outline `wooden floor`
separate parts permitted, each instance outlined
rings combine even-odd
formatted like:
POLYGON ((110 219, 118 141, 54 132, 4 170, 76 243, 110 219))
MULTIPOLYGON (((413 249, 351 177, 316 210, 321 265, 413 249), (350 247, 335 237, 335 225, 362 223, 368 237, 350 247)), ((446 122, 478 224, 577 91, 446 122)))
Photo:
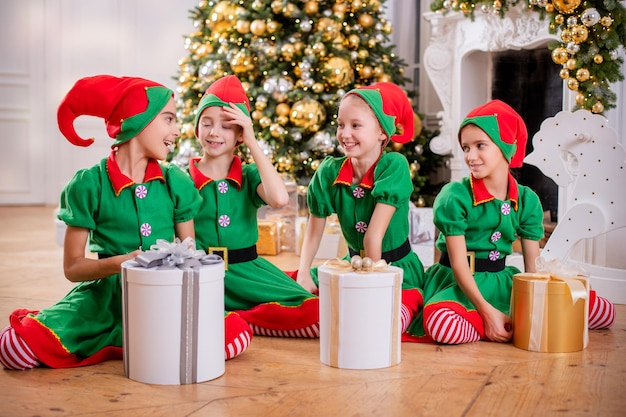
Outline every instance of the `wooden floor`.
MULTIPOLYGON (((402 362, 397 366, 379 370, 344 370, 324 366, 319 359, 319 341, 260 337, 255 337, 250 347, 242 356, 227 362, 225 374, 217 379, 199 384, 172 386, 149 385, 132 381, 124 376, 122 361, 111 361, 90 367, 57 370, 40 368, 27 371, 0 370, 0 416, 237 416, 477 416, 624 416, 626 407, 626 306, 619 305, 617 323, 608 331, 591 331, 589 348, 581 352, 565 354, 547 354, 527 352, 511 345, 481 342, 458 346, 403 343, 402 362)), ((4 328, 9 313, 16 308, 43 308, 59 300, 73 285, 63 277, 61 264, 62 250, 55 243, 54 207, 0 207, 0 326, 4 328)), ((297 258, 292 254, 284 253, 272 259, 284 269, 297 267, 297 258)))

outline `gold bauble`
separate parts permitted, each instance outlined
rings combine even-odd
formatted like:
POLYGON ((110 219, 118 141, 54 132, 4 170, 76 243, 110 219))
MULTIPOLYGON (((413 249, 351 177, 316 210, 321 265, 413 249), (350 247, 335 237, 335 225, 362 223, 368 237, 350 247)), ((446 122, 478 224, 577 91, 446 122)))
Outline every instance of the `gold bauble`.
POLYGON ((322 34, 322 39, 326 41, 330 41, 334 39, 340 32, 341 28, 341 24, 333 19, 328 17, 323 17, 318 20, 316 27, 316 31, 322 34))
POLYGON ((280 14, 283 9, 283 6, 281 1, 279 0, 275 0, 271 2, 270 7, 272 10, 274 14, 280 14))
POLYGON ((345 13, 347 9, 347 8, 346 4, 342 3, 335 3, 332 8, 333 12, 338 13, 345 13))
POLYGON ((578 44, 579 44, 587 40, 588 34, 588 30, 586 26, 582 25, 575 25, 571 30, 571 34, 572 40, 578 44))
POLYGON ((313 15, 317 14, 319 9, 317 1, 307 1, 304 5, 304 9, 305 13, 309 15, 313 15))
POLYGON ((565 19, 563 15, 561 14, 559 14, 555 16, 554 20, 556 24, 560 25, 564 23, 565 19))
POLYGON ((594 113, 602 113, 604 110, 604 106, 601 101, 596 101, 593 105, 591 111, 594 113))
POLYGON ((382 74, 382 75, 378 77, 378 81, 381 82, 390 82, 392 81, 392 77, 390 75, 386 74, 382 74))
POLYGON ((584 68, 581 68, 577 70, 576 75, 576 79, 581 82, 583 82, 589 79, 590 75, 590 73, 588 69, 584 68))
POLYGON ((278 124, 276 123, 272 124, 271 124, 269 128, 270 134, 273 138, 279 138, 282 134, 284 132, 284 128, 278 124))
POLYGON ((250 29, 251 31, 254 35, 260 36, 264 34, 266 30, 266 25, 265 21, 258 19, 251 21, 250 29))
POLYGON ((612 25, 613 21, 613 19, 609 16, 603 16, 600 20, 601 25, 605 27, 609 27, 612 25))
POLYGON ((581 106, 583 105, 585 100, 585 96, 584 94, 579 92, 579 93, 576 94, 575 100, 577 104, 581 106))
POLYGON ((324 65, 325 70, 330 71, 326 81, 331 85, 340 88, 349 84, 353 81, 354 75, 353 69, 349 61, 340 57, 330 57, 324 65))
POLYGON ((255 109, 258 110, 263 111, 267 106, 267 101, 263 100, 257 100, 255 103, 255 109))
POLYGON ((391 143, 391 147, 394 151, 398 152, 402 149, 403 145, 402 143, 392 142, 391 143))
POLYGON ((259 125, 263 128, 265 128, 271 125, 271 120, 269 117, 265 116, 259 119, 259 125))
POLYGON ((566 68, 562 68, 559 73, 560 78, 564 79, 564 80, 569 78, 570 76, 570 70, 569 70, 566 68))
POLYGON ((317 42, 312 46, 312 50, 314 54, 319 56, 322 57, 326 55, 326 48, 323 42, 317 42))
POLYGON ((582 0, 553 0, 554 7, 561 13, 566 14, 570 14, 581 4, 582 0))
POLYGON ((561 65, 566 63, 569 57, 569 55, 566 49, 562 47, 556 47, 552 52, 552 59, 556 64, 560 64, 561 65))
POLYGON ((565 65, 567 69, 571 70, 575 70, 577 65, 577 62, 575 58, 569 58, 565 65))
POLYGON ((220 1, 213 7, 209 15, 208 22, 207 26, 212 29, 214 24, 224 21, 233 21, 236 17, 238 7, 228 1, 220 1))
POLYGON ((359 47, 360 41, 360 37, 357 35, 353 34, 349 36, 347 41, 348 45, 349 48, 353 49, 357 49, 359 47))
POLYGON ((358 10, 359 9, 363 7, 363 4, 362 0, 352 0, 351 5, 351 9, 353 12, 357 12, 358 10))
POLYGON ((288 115, 290 111, 290 107, 288 104, 284 103, 281 103, 276 106, 276 114, 279 116, 288 116, 288 115))
POLYGON ((250 32, 251 21, 242 20, 238 20, 236 23, 236 29, 238 33, 242 34, 246 34, 250 32))
POLYGON ((254 110, 251 115, 252 119, 257 121, 260 120, 263 115, 262 111, 256 110, 254 110))
POLYGON ((213 29, 211 35, 212 38, 217 40, 218 39, 225 36, 226 31, 230 29, 232 26, 231 22, 223 21, 219 22, 218 22, 213 25, 213 29))
POLYGON ((598 54, 596 54, 593 59, 596 64, 601 64, 603 62, 603 58, 602 55, 598 54))
POLYGON ((289 117, 287 116, 278 116, 276 119, 278 123, 282 126, 285 126, 289 121, 289 117))
POLYGON ((293 165, 293 159, 288 155, 284 156, 282 156, 278 157, 277 162, 277 169, 282 172, 290 171, 292 169, 293 165))
POLYGON ((416 112, 415 114, 414 112, 414 130, 413 139, 418 138, 421 133, 423 128, 423 124, 421 119, 416 112))
POLYGON ((313 170, 315 171, 319 168, 320 164, 320 161, 318 160, 313 160, 310 165, 313 170))
POLYGON ((294 103, 291 108, 290 115, 290 121, 294 126, 302 128, 306 132, 316 132, 325 123, 326 117, 326 112, 324 106, 317 101, 309 98, 305 98, 294 103))
POLYGON ((235 74, 240 74, 252 71, 255 67, 253 59, 248 50, 242 49, 236 53, 230 61, 230 65, 232 69, 235 74))
POLYGON ((569 89, 573 91, 577 91, 579 86, 578 80, 577 80, 574 78, 569 78, 567 81, 567 85, 569 89))
POLYGON ((374 37, 370 37, 367 43, 369 48, 371 49, 375 48, 378 42, 376 38, 374 37))
POLYGON ((281 46, 281 54, 285 59, 286 61, 290 61, 293 57, 295 53, 295 46, 290 43, 286 43, 281 46))
POLYGON ((362 67, 361 67, 359 71, 359 76, 360 74, 361 78, 367 78, 365 79, 372 77, 373 73, 373 68, 370 66, 366 65, 362 67))
POLYGON ((359 59, 364 60, 368 58, 369 56, 369 51, 366 49, 360 49, 359 51, 358 49, 357 55, 359 59))
POLYGON ((364 13, 358 17, 358 21, 360 25, 364 28, 368 28, 371 27, 374 21, 373 17, 370 14, 364 13))
POLYGON ((274 20, 268 20, 266 24, 266 28, 267 32, 271 34, 276 32, 279 28, 280 27, 280 23, 274 20))
POLYGON ((323 92, 324 90, 324 85, 321 83, 314 83, 312 87, 311 88, 314 93, 319 94, 323 92))
POLYGON ((299 12, 298 8, 295 4, 291 3, 287 3, 284 8, 283 11, 283 15, 290 18, 295 18, 299 12))
POLYGON ((567 43, 571 41, 572 39, 572 34, 570 30, 566 28, 562 30, 561 35, 561 40, 565 43, 567 43))
POLYGON ((412 175, 416 175, 420 168, 420 164, 416 162, 411 162, 409 166, 410 167, 410 171, 412 175))
POLYGON ((553 4, 549 3, 548 2, 545 6, 545 8, 546 12, 551 13, 554 11, 554 7, 553 4))

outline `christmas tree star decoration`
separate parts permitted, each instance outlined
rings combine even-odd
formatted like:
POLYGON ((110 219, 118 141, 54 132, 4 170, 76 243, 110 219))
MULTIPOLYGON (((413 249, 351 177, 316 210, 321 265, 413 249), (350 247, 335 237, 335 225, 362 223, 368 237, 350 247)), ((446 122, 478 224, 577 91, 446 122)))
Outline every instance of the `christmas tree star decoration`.
POLYGON ((610 84, 625 79, 620 69, 624 59, 618 56, 618 48, 626 46, 626 8, 621 0, 489 0, 485 1, 465 0, 436 0, 431 3, 431 10, 442 13, 453 11, 460 11, 467 17, 474 18, 476 9, 484 13, 492 13, 504 17, 509 8, 521 3, 528 5, 528 10, 537 11, 542 19, 549 18, 549 33, 558 34, 560 39, 549 44, 553 61, 561 67, 559 74, 566 82, 569 89, 577 93, 575 110, 582 108, 592 112, 601 114, 606 110, 616 107, 616 95, 610 88, 610 84))
MULTIPOLYGON (((336 139, 336 116, 339 102, 346 92, 357 87, 383 81, 391 81, 403 87, 409 80, 404 76, 405 62, 393 53, 393 45, 389 45, 389 36, 392 31, 391 23, 383 16, 385 0, 220 0, 202 0, 190 13, 194 28, 184 39, 188 55, 179 61, 178 84, 179 118, 182 122, 181 138, 172 161, 182 166, 200 150, 194 136, 195 109, 207 86, 224 75, 234 74, 242 81, 251 105, 251 115, 258 141, 279 172, 292 176, 299 184, 306 185, 323 158, 328 155, 343 155, 336 139)), ((429 174, 443 164, 443 158, 431 152, 427 143, 437 134, 422 128, 420 116, 416 112, 414 141, 392 148, 405 155, 410 164, 416 199, 421 195, 432 195, 439 186, 428 184, 429 174)), ((250 162, 245 147, 241 147, 241 158, 250 162)), ((411 101, 417 93, 407 90, 411 101)))

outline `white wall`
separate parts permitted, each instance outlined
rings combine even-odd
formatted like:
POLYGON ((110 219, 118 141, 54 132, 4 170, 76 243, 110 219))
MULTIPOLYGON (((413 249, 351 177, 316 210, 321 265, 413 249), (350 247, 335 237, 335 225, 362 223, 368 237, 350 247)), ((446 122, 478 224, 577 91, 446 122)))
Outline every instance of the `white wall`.
POLYGON ((58 131, 56 120, 56 109, 63 96, 78 78, 99 74, 138 76, 154 80, 175 90, 178 60, 187 55, 184 45, 184 35, 194 30, 189 11, 197 5, 198 0, 117 0, 97 1, 75 0, 30 0, 23 2, 0 1, 0 54, 3 58, 0 65, 0 140, 4 148, 12 151, 0 153, 0 204, 56 204, 61 188, 77 169, 90 166, 109 153, 112 140, 106 135, 102 119, 85 117, 77 119, 75 125, 80 135, 96 137, 96 142, 88 148, 81 148, 70 145, 58 131))

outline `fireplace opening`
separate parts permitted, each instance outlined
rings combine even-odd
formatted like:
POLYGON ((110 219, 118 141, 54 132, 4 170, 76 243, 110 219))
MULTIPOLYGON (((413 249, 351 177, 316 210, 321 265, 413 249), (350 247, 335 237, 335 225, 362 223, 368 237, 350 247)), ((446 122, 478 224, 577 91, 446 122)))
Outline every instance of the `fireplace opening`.
MULTIPOLYGON (((493 99, 500 99, 511 105, 523 118, 527 126, 529 137, 526 149, 526 155, 533 150, 532 139, 535 133, 539 131, 541 123, 546 119, 555 115, 562 109, 563 91, 563 83, 552 60, 550 51, 544 46, 539 49, 525 50, 509 50, 501 52, 494 52, 492 56, 493 69, 491 90, 493 99)), ((532 165, 525 164, 520 168, 510 169, 513 175, 519 183, 530 187, 539 195, 544 211, 550 211, 550 218, 551 222, 557 222, 558 200, 558 186, 553 180, 543 174, 539 169, 532 165)))

